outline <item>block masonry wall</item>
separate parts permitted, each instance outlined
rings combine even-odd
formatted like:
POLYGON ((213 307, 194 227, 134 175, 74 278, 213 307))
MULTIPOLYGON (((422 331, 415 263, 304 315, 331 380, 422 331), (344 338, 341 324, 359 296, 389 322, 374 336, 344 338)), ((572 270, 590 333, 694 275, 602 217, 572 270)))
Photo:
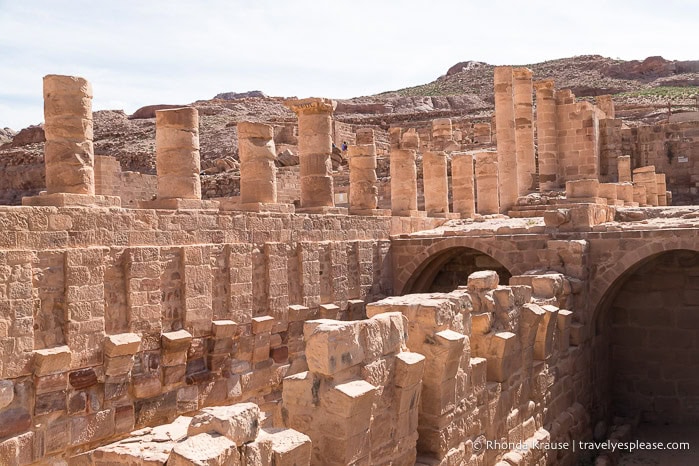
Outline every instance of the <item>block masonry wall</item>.
POLYGON ((143 200, 151 200, 157 193, 157 176, 130 171, 123 172, 119 162, 116 158, 107 156, 95 156, 95 190, 97 195, 120 196, 123 207, 136 206, 138 201, 143 200))
POLYGON ((219 213, 215 211, 163 211, 115 209, 0 207, 0 310, 1 378, 0 451, 20 445, 33 461, 62 457, 106 442, 142 426, 170 423, 178 416, 205 406, 255 400, 265 412, 273 412, 281 399, 281 381, 287 374, 305 370, 303 328, 305 320, 321 317, 361 316, 364 302, 387 295, 391 281, 388 237, 392 227, 392 218, 219 213))

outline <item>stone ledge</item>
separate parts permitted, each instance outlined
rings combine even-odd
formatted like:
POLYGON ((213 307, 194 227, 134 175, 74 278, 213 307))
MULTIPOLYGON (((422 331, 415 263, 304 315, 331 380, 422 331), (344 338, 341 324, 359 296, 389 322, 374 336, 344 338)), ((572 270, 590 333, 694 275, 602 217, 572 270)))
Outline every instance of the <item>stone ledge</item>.
POLYGON ((138 202, 138 208, 143 209, 170 210, 216 210, 220 207, 218 201, 194 199, 187 199, 175 198, 173 199, 158 199, 138 202))
POLYGON ((91 195, 84 194, 64 193, 55 193, 49 194, 41 192, 38 196, 22 197, 22 206, 44 206, 67 207, 73 206, 88 207, 121 207, 121 199, 117 196, 91 195))
POLYGON ((219 209, 222 211, 234 211, 257 212, 291 213, 295 213, 295 208, 293 204, 277 203, 240 203, 236 198, 220 198, 216 201, 220 204, 219 209))

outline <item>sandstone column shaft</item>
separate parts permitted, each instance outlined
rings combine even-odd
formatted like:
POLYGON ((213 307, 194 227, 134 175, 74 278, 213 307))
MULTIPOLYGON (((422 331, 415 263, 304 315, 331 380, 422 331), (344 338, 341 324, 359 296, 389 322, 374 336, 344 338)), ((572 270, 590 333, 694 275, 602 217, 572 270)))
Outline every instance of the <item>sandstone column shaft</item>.
POLYGON ((534 177, 536 173, 535 148, 534 143, 532 89, 532 71, 526 68, 514 68, 513 73, 513 89, 514 101, 517 163, 518 191, 519 197, 528 194, 534 187, 534 177))
POLYGON ((650 206, 658 206, 658 196, 656 175, 654 166, 645 166, 633 170, 633 181, 646 187, 646 199, 645 203, 650 206))
POLYGON ((276 171, 275 158, 274 132, 272 126, 260 123, 242 122, 237 125, 240 163, 240 187, 241 203, 277 203, 276 171))
POLYGON ((632 182, 631 171, 631 157, 628 155, 625 156, 620 156, 617 158, 618 174, 618 182, 632 182))
POLYGON ((558 155, 555 93, 553 80, 546 80, 535 83, 537 108, 536 116, 538 149, 539 177, 539 187, 541 191, 547 191, 552 190, 558 187, 558 182, 557 178, 558 170, 558 155))
POLYGON ((657 189, 658 203, 659 206, 664 206, 668 205, 667 202, 667 197, 666 190, 667 192, 666 179, 666 174, 656 174, 657 189))
POLYGON ((44 107, 45 157, 46 187, 49 194, 66 193, 94 195, 94 161, 92 108, 91 103, 93 95, 91 86, 87 80, 78 77, 54 75, 48 75, 43 78, 44 107))
POLYGON ((331 155, 332 149, 332 121, 333 103, 330 99, 312 98, 287 102, 287 106, 293 110, 298 116, 298 129, 300 172, 301 192, 301 208, 318 207, 334 207, 334 196, 331 155))
POLYGON ((350 212, 365 210, 376 209, 378 204, 378 189, 376 185, 377 178, 376 173, 376 149, 374 144, 361 144, 363 145, 349 146, 348 150, 350 178, 349 200, 350 208, 350 212))
POLYGON ((474 176, 473 155, 469 153, 454 153, 452 156, 452 186, 453 208, 454 212, 461 214, 462 218, 473 217, 475 210, 474 187, 474 176))
POLYGON ((437 152, 423 152, 423 181, 425 205, 425 209, 428 215, 433 214, 449 213, 447 166, 447 152, 439 151, 437 152))
POLYGON ((516 137, 513 98, 513 72, 511 66, 495 67, 494 76, 494 87, 497 152, 498 160, 497 160, 499 191, 499 207, 502 212, 507 212, 516 202, 519 193, 517 171, 516 137))
POLYGON ((370 144, 374 144, 375 142, 374 130, 371 128, 358 128, 356 132, 356 145, 370 144))
POLYGON ((477 208, 477 212, 481 214, 498 214, 501 208, 498 202, 499 197, 498 194, 499 185, 498 178, 499 170, 498 153, 494 152, 484 152, 476 154, 475 173, 477 192, 476 200, 477 208))
POLYGON ((391 207, 394 215, 409 215, 409 211, 417 211, 417 182, 416 151, 411 149, 399 149, 391 148, 390 155, 391 197, 391 207))
POLYGON ((199 137, 199 122, 197 109, 192 107, 162 110, 156 111, 156 163, 158 182, 158 199, 201 199, 200 166, 199 137))

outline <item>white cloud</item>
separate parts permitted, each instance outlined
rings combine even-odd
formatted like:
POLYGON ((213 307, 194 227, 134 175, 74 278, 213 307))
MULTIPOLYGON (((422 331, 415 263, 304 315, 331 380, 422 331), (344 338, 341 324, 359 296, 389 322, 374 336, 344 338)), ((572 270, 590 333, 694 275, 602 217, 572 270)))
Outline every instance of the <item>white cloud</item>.
POLYGON ((184 103, 211 97, 219 92, 258 89, 273 95, 321 95, 339 98, 371 94, 432 81, 456 62, 471 59, 497 64, 523 64, 588 53, 636 60, 655 54, 676 59, 695 59, 696 30, 699 25, 699 6, 688 0, 619 2, 590 0, 571 9, 566 3, 545 0, 472 2, 460 0, 424 1, 330 0, 213 0, 205 1, 123 0, 119 2, 27 0, 0 1, 0 126, 19 128, 41 120, 41 77, 50 73, 81 75, 92 81, 95 92, 94 108, 106 108, 119 102, 128 111, 153 103, 184 103))

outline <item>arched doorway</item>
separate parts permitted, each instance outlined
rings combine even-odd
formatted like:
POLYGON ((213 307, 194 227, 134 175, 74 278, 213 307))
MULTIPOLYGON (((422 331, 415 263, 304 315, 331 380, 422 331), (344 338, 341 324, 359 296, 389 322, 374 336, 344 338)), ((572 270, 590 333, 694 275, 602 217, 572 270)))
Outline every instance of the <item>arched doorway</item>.
POLYGON ((493 270, 497 272, 500 278, 500 284, 507 284, 512 275, 508 269, 498 261, 489 255, 475 249, 467 247, 455 247, 441 250, 421 264, 408 281, 402 294, 433 292, 449 292, 461 285, 466 285, 468 276, 474 272, 482 270, 493 270))
POLYGON ((615 280, 595 311, 595 336, 593 350, 593 387, 596 405, 600 410, 595 417, 610 420, 615 416, 639 420, 649 426, 679 426, 692 436, 698 435, 695 427, 699 422, 699 251, 677 249, 651 255, 635 264, 615 280))

